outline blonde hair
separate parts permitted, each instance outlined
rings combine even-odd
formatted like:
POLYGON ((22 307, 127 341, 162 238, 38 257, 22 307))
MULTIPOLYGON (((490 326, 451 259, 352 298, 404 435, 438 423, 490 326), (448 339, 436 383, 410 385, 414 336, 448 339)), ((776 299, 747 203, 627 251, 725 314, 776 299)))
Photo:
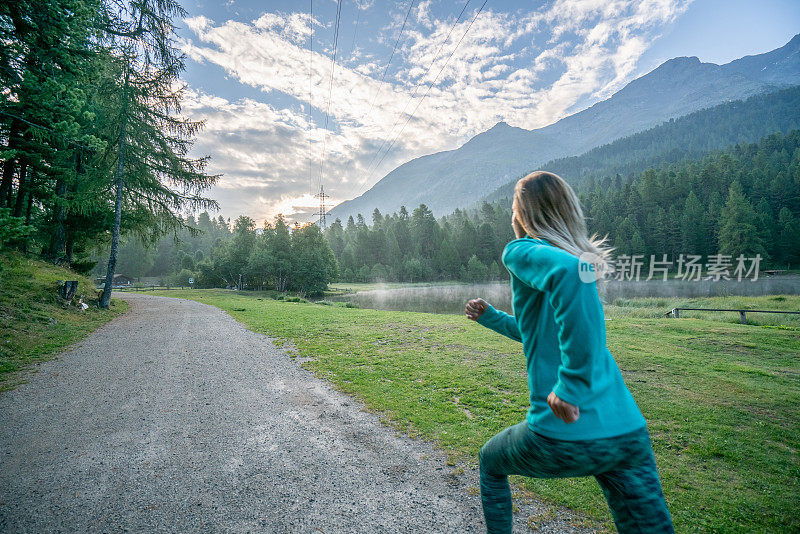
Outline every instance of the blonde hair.
POLYGON ((541 238, 553 245, 579 257, 584 254, 594 266, 598 279, 609 271, 612 247, 606 246, 607 236, 601 239, 595 234, 588 238, 584 216, 577 196, 569 184, 556 174, 543 171, 536 171, 520 179, 515 186, 513 203, 517 223, 531 238, 541 238))

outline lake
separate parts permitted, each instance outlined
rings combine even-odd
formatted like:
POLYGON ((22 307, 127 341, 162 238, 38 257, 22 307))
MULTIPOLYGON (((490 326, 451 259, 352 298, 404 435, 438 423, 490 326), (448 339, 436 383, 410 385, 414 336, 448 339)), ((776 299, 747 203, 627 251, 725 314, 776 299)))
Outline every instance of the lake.
MULTIPOLYGON (((511 290, 508 282, 495 282, 480 284, 436 284, 372 289, 333 296, 329 300, 351 302, 361 308, 401 311, 413 311, 431 313, 462 314, 467 300, 478 297, 483 298, 499 309, 511 313, 511 290)), ((680 280, 620 281, 600 281, 600 294, 604 302, 611 303, 618 298, 653 297, 670 297, 751 296, 778 294, 800 295, 800 276, 784 275, 783 276, 761 277, 757 280, 684 281, 680 280)))

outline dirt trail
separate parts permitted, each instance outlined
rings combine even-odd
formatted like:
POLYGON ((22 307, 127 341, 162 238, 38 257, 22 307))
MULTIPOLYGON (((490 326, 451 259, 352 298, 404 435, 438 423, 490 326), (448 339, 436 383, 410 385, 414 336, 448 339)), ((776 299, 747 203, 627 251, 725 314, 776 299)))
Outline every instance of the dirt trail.
MULTIPOLYGON (((364 533, 383 532, 484 532, 479 496, 467 491, 478 483, 474 469, 455 475, 442 454, 429 444, 397 435, 350 397, 340 393, 305 370, 264 336, 249 331, 219 309, 191 301, 129 294, 130 312, 100 329, 54 361, 41 364, 28 383, 0 396, 0 532, 179 531, 364 533)), ((522 504, 515 518, 515 531, 527 533, 527 518, 544 510, 538 503, 522 504)), ((561 532, 573 530, 564 519, 553 517, 542 531, 561 532)))

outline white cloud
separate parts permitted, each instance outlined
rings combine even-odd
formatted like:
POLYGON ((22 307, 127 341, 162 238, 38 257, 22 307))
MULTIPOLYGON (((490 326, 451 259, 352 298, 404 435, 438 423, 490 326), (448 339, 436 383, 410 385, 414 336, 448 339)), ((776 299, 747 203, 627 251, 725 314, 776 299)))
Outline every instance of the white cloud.
POLYGON ((423 25, 427 28, 433 28, 433 23, 430 12, 432 0, 425 0, 418 3, 414 12, 417 22, 423 25))
MULTIPOLYGON (((435 18, 427 1, 419 2, 394 58, 391 74, 381 81, 386 60, 356 54, 343 65, 337 63, 333 87, 329 94, 330 56, 305 48, 311 30, 307 13, 266 13, 249 24, 231 21, 218 24, 202 16, 185 20, 196 37, 183 43, 183 49, 193 60, 220 65, 233 80, 265 91, 265 102, 275 92, 293 97, 295 103, 279 106, 253 100, 229 101, 218 96, 192 92, 183 107, 194 118, 204 118, 207 126, 198 139, 197 152, 212 154, 212 171, 226 173, 216 190, 223 206, 232 217, 241 212, 262 219, 295 208, 299 214, 318 181, 323 144, 325 148, 324 182, 335 203, 358 193, 364 180, 371 183, 403 161, 430 152, 452 148, 500 120, 526 128, 542 127, 563 117, 579 102, 583 105, 610 95, 633 77, 638 60, 658 31, 688 7, 689 0, 556 0, 541 10, 528 13, 500 13, 486 10, 479 15, 456 50, 476 11, 466 11, 462 20, 435 18), (379 169, 367 169, 381 143, 388 146, 408 119, 408 125, 379 169), (321 112, 330 111, 329 134, 321 124, 310 122, 305 107, 309 105, 321 112), (435 79, 427 98, 421 99, 435 79)), ((368 9, 372 2, 360 2, 359 9, 368 9)), ((395 39, 388 37, 386 46, 392 47, 395 39)), ((398 29, 393 26, 386 35, 392 36, 398 29)))
POLYGON ((364 11, 365 11, 369 9, 374 6, 375 2, 375 0, 356 0, 355 2, 358 9, 364 11))
MULTIPOLYGON (((293 43, 304 43, 311 36, 311 31, 310 16, 305 13, 294 13, 290 14, 274 13, 265 13, 253 22, 253 26, 259 29, 272 31, 280 35, 293 43)), ((318 20, 313 20, 314 25, 320 25, 318 20)))

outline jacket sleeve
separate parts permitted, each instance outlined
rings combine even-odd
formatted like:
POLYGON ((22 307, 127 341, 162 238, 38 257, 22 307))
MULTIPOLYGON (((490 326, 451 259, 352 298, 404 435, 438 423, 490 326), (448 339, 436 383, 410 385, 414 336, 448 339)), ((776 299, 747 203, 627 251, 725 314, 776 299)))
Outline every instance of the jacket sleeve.
POLYGON ((493 330, 498 333, 517 341, 521 342, 521 335, 515 317, 494 308, 493 306, 489 305, 482 315, 478 318, 477 322, 482 325, 493 330))
POLYGON ((508 244, 503 255, 503 261, 512 275, 531 287, 546 292, 550 304, 553 308, 561 355, 561 362, 557 374, 558 379, 552 390, 559 398, 578 407, 596 392, 606 372, 606 362, 603 356, 606 349, 604 316, 595 281, 583 282, 579 275, 580 260, 576 256, 552 246, 539 244, 528 239, 519 239, 508 244))

